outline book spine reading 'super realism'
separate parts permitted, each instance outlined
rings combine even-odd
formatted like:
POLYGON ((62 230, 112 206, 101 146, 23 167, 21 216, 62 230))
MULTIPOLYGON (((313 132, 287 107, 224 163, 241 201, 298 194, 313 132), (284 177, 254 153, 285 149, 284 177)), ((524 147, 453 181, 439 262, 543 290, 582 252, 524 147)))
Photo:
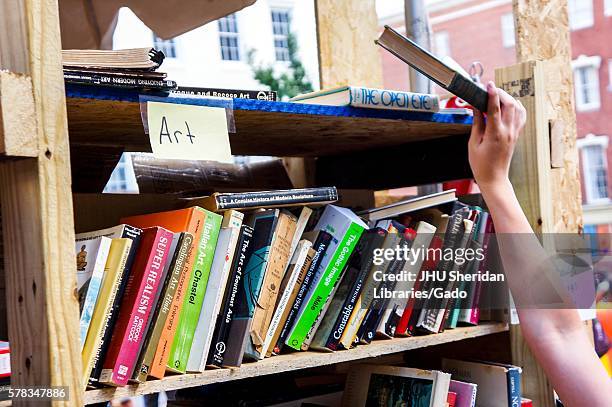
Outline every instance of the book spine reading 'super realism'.
POLYGON ((117 76, 110 74, 100 74, 83 71, 81 72, 71 71, 69 72, 64 72, 64 80, 69 83, 87 85, 106 86, 120 88, 137 88, 161 90, 169 91, 176 88, 177 84, 173 80, 136 77, 117 76))
POLYGON ((272 350, 272 346, 277 340, 289 310, 294 301, 300 286, 306 273, 306 271, 314 253, 311 242, 305 239, 299 242, 299 244, 290 262, 288 270, 284 277, 279 290, 282 294, 276 304, 274 314, 269 325, 259 357, 261 359, 271 355, 272 350))
POLYGON ((209 199, 214 199, 214 205, 220 210, 261 207, 288 206, 292 205, 307 204, 328 203, 337 201, 338 197, 337 191, 335 187, 321 187, 319 188, 311 188, 257 192, 213 194, 209 199))
POLYGON ((110 346, 105 358, 100 379, 101 383, 117 386, 125 386, 132 374, 138 355, 139 348, 144 338, 144 329, 147 324, 154 306, 153 302, 159 286, 163 268, 167 259, 172 233, 162 228, 147 228, 143 233, 143 238, 128 281, 121 303, 118 320, 114 328, 110 346))
MULTIPOLYGON (((130 238, 132 242, 127 259, 122 272, 120 273, 117 292, 113 302, 108 323, 108 327, 115 327, 119 313, 120 306, 126 289, 134 262, 140 245, 140 241, 143 230, 132 226, 123 224, 107 230, 108 232, 107 236, 113 238, 130 238)), ((92 369, 89 380, 90 384, 94 384, 98 381, 103 368, 103 363, 112 339, 113 329, 106 329, 100 346, 99 357, 96 357, 92 365, 92 369)))
POLYGON ((235 251, 244 215, 237 211, 232 210, 224 213, 222 226, 219 236, 211 269, 210 277, 195 334, 187 365, 187 372, 203 372, 206 365, 216 321, 218 317, 235 251))
POLYGON ((259 359, 262 348, 270 321, 273 315, 277 298, 279 294, 279 290, 289 258, 293 238, 297 224, 297 218, 287 211, 281 210, 270 249, 269 258, 264 274, 262 285, 255 307, 251 326, 248 333, 249 338, 246 343, 245 356, 252 359, 259 359))
POLYGON ((172 259, 167 262, 167 273, 163 288, 160 290, 161 296, 152 319, 153 323, 149 333, 148 333, 140 355, 134 375, 134 379, 138 382, 145 382, 150 371, 159 342, 169 314, 171 304, 177 292, 178 283, 181 278, 181 274, 186 273, 185 263, 193 242, 193 235, 186 232, 174 234, 179 236, 174 250, 170 252, 172 259))
MULTIPOLYGON (((179 325, 171 349, 167 367, 171 371, 179 373, 185 373, 195 331, 198 323, 207 286, 222 219, 221 215, 206 211, 206 218, 203 225, 202 232, 198 246, 192 280, 184 301, 183 311, 179 320, 179 325), (186 308, 185 303, 190 304, 186 308)), ((201 211, 205 209, 196 208, 201 211)))
POLYGON ((238 241, 227 284, 226 285, 221 308, 216 321, 208 358, 207 365, 213 367, 220 367, 222 366, 229 336, 230 329, 235 313, 236 301, 242 282, 244 268, 250 256, 252 248, 253 229, 250 225, 243 224, 240 229, 240 235, 238 241))
POLYGON ((315 252, 298 291, 292 306, 291 306, 273 351, 276 354, 280 353, 285 344, 285 342, 291 331, 296 321, 315 278, 320 265, 332 240, 332 236, 330 233, 320 230, 313 245, 315 252))
POLYGON ((279 209, 271 209, 254 214, 251 221, 254 229, 252 243, 252 249, 250 257, 247 261, 244 271, 240 289, 236 298, 236 305, 234 317, 231 324, 230 332, 224 359, 223 366, 230 367, 239 367, 242 362, 256 306, 258 300, 269 258, 271 248, 280 213, 279 209))
POLYGON ((356 223, 351 223, 345 233, 325 268, 317 284, 311 288, 312 293, 303 308, 291 332, 285 342, 289 346, 296 350, 300 350, 306 336, 315 322, 328 299, 359 239, 364 230, 363 226, 356 223))
POLYGON ((179 95, 185 95, 226 98, 234 98, 249 99, 269 101, 277 101, 277 91, 255 90, 246 90, 224 89, 208 88, 186 87, 177 87, 172 93, 179 95))
POLYGON ((432 94, 418 93, 390 90, 359 87, 349 87, 350 100, 349 104, 354 107, 400 110, 431 112, 437 112, 439 109, 439 99, 437 95, 432 94))

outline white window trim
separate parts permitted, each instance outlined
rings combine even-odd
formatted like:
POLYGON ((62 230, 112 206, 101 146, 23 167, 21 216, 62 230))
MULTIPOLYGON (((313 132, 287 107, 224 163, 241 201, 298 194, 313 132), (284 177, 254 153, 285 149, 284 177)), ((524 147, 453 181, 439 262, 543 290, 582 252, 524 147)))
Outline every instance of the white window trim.
POLYGON ((604 0, 604 16, 612 16, 612 0, 604 0))
MULTIPOLYGON (((594 26, 594 18, 595 20, 594 11, 594 7, 593 0, 587 0, 590 1, 591 7, 590 20, 586 22, 581 22, 577 25, 576 26, 572 26, 571 17, 569 21, 569 25, 570 31, 577 31, 583 29, 589 28, 594 26)), ((568 3, 568 11, 571 13, 570 7, 568 3)))
POLYGON ((502 44, 504 48, 510 48, 515 47, 516 43, 515 32, 514 21, 514 17, 512 12, 503 14, 500 18, 500 23, 502 38, 502 44), (512 26, 512 32, 510 37, 506 37, 506 31, 504 25, 504 21, 506 21, 509 19, 512 26))
MULTIPOLYGON (((582 148, 589 146, 601 146, 604 152, 603 159, 607 166, 607 154, 605 154, 609 141, 609 137, 606 135, 601 135, 597 136, 593 134, 588 134, 583 138, 577 139, 576 144, 577 148, 580 150, 580 154, 582 159, 582 163, 584 163, 584 159, 582 148)), ((585 184, 586 204, 590 205, 593 204, 605 204, 610 202, 610 197, 605 198, 593 199, 589 196, 589 191, 588 185, 592 183, 591 174, 587 171, 585 171, 583 166, 583 175, 585 184)))
POLYGON ((235 65, 244 65, 244 60, 245 54, 243 46, 243 42, 241 36, 240 28, 239 16, 238 12, 229 14, 234 14, 236 22, 237 32, 228 32, 220 30, 218 21, 216 22, 217 38, 219 54, 219 59, 222 64, 235 65), (223 59, 223 56, 221 42, 221 36, 233 37, 237 38, 238 58, 237 60, 233 60, 223 59))
MULTIPOLYGON (((601 56, 596 55, 592 56, 581 55, 571 62, 571 66, 573 71, 574 82, 576 79, 576 69, 579 68, 593 67, 596 71, 596 76, 598 81, 597 96, 597 100, 596 100, 589 104, 579 104, 578 99, 575 94, 576 110, 580 112, 585 112, 592 111, 600 109, 601 105, 601 99, 599 79, 599 70, 601 63, 601 56)), ((574 91, 576 88, 574 85, 574 91)))
MULTIPOLYGON (((270 19, 273 11, 282 12, 287 12, 289 16, 289 22, 288 26, 289 30, 288 36, 291 34, 291 30, 292 8, 285 6, 279 6, 273 5, 275 6, 270 6, 270 19)), ((272 28, 272 33, 274 53, 274 63, 282 67, 288 68, 291 63, 291 60, 278 60, 276 57, 276 48, 274 42, 277 38, 277 34, 276 36, 272 28)))
MULTIPOLYGON (((611 58, 609 59, 608 60, 608 91, 612 92, 612 58, 611 58)), ((611 1, 612 3, 612 0, 611 1)))

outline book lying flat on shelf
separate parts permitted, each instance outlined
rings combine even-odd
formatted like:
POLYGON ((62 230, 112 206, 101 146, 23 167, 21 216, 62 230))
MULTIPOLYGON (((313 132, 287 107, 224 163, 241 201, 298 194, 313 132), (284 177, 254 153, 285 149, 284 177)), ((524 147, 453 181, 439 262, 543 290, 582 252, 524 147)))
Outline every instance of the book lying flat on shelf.
POLYGON ((172 95, 181 96, 183 95, 192 96, 217 97, 222 98, 236 98, 269 101, 277 101, 277 92, 269 90, 247 90, 225 89, 209 88, 187 87, 179 87, 172 91, 172 95))
POLYGON ((103 50, 81 49, 62 50, 62 63, 64 67, 106 68, 106 69, 115 68, 130 69, 153 70, 159 67, 165 58, 163 52, 150 48, 133 48, 135 49, 112 50, 103 50))
POLYGON ((312 188, 266 191, 235 193, 217 193, 205 198, 196 198, 187 200, 190 206, 196 205, 215 212, 224 211, 230 209, 248 209, 265 208, 284 207, 308 205, 320 205, 332 203, 338 200, 338 194, 335 187, 321 187, 317 188, 312 188))
POLYGON ((457 200, 455 190, 453 189, 428 195, 419 196, 404 200, 380 207, 368 209, 357 213, 361 217, 369 221, 375 221, 395 217, 407 213, 444 204, 453 202, 457 200))
POLYGON ((84 85, 109 86, 110 87, 130 89, 147 89, 165 91, 169 91, 175 89, 177 85, 175 81, 171 80, 147 76, 148 72, 144 72, 137 74, 128 75, 121 73, 116 73, 110 70, 103 73, 96 73, 84 70, 64 70, 64 80, 68 83, 84 85))
POLYGON ((289 102, 337 106, 348 106, 366 108, 435 112, 439 111, 439 99, 437 95, 402 91, 351 86, 343 86, 341 87, 304 94, 293 97, 289 102))
POLYGON ((442 372, 392 366, 368 365, 364 364, 351 368, 347 378, 342 404, 347 407, 352 406, 407 405, 435 407, 442 407, 446 404, 451 374, 442 372))
POLYGON ((385 24, 385 28, 376 43, 433 81, 440 86, 464 100, 482 112, 486 112, 488 100, 487 92, 470 79, 453 69, 436 57, 422 48, 417 44, 399 33, 385 24))

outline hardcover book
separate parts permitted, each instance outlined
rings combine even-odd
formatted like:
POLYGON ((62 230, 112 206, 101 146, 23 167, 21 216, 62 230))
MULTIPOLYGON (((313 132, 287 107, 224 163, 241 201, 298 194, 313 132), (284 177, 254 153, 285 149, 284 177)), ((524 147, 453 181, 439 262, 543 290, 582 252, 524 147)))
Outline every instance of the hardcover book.
POLYGON ((224 357, 223 366, 228 367, 239 367, 242 361, 254 315, 257 300, 259 296, 264 279, 264 275, 270 254, 270 249, 280 213, 279 209, 272 209, 253 214, 249 222, 253 228, 252 249, 245 265, 240 288, 236 300, 235 311, 231 325, 227 346, 224 357))
POLYGON ((167 259, 173 233, 160 227, 148 228, 143 231, 141 242, 136 256, 120 306, 118 319, 114 327, 110 345, 104 361, 99 382, 115 386, 124 386, 133 373, 139 349, 144 339, 145 329, 155 306, 153 302, 158 291, 163 270, 167 259))
POLYGON ((247 90, 225 89, 209 88, 187 87, 179 87, 171 93, 178 95, 213 97, 226 98, 234 98, 249 99, 269 101, 277 101, 277 91, 261 90, 247 90))
POLYGON ((230 270, 228 281, 226 285, 221 308, 216 321, 208 357, 207 366, 214 367, 222 367, 225 354, 227 347, 231 326, 235 313, 237 297, 240 290, 245 266, 251 254, 252 248, 253 229, 250 225, 243 224, 240 229, 240 233, 234 256, 230 270))
POLYGON ((163 91, 168 91, 176 88, 177 84, 172 80, 153 78, 145 76, 128 76, 121 74, 115 75, 112 70, 104 73, 94 73, 90 71, 81 71, 75 70, 67 71, 65 70, 63 75, 66 83, 70 83, 82 85, 107 86, 109 87, 129 89, 143 89, 163 91))
MULTIPOLYGON (((105 236, 112 239, 121 238, 126 238, 131 239, 132 243, 129 249, 129 254, 122 271, 119 276, 118 289, 113 302, 108 323, 108 327, 114 327, 118 318, 119 310, 136 255, 137 250, 140 244, 140 237, 142 233, 142 229, 126 224, 121 224, 110 228, 83 233, 79 233, 76 237, 77 242, 83 240, 92 239, 96 237, 105 236)), ((89 384, 93 385, 98 382, 102 369, 102 365, 110 345, 113 329, 105 329, 99 350, 94 358, 91 373, 89 376, 89 384)))
POLYGON ((221 230, 218 239, 205 296, 190 353, 187 365, 187 372, 201 372, 205 369, 215 326, 223 300, 223 296, 228 279, 242 224, 245 215, 237 211, 231 210, 224 213, 221 230))
POLYGON ((287 338, 291 331, 306 301, 307 296, 313 284, 316 279, 318 270, 321 263, 333 238, 331 234, 320 229, 313 244, 314 253, 312 259, 297 293, 294 301, 290 308, 273 350, 274 354, 279 354, 284 346, 287 338))
POLYGON ((342 402, 342 406, 357 406, 402 405, 436 407, 442 407, 446 404, 451 375, 443 372, 391 366, 367 365, 363 364, 351 369, 348 375, 342 402))
POLYGON ((312 188, 266 191, 235 193, 217 193, 205 198, 197 198, 190 200, 193 205, 197 205, 212 211, 219 212, 231 209, 246 209, 265 208, 284 207, 308 205, 320 205, 332 203, 338 200, 338 194, 335 187, 321 187, 317 188, 312 188))
POLYGON ((355 253, 352 257, 345 276, 319 328, 314 337, 311 347, 318 350, 329 351, 334 351, 338 349, 338 345, 352 313, 356 306, 366 279, 370 271, 372 263, 374 250, 381 247, 387 234, 383 228, 373 228, 365 232, 360 241, 355 253))
POLYGON ((159 67, 166 56, 162 52, 149 47, 150 48, 139 48, 116 50, 70 49, 72 50, 62 50, 62 63, 64 67, 95 68, 114 69, 112 68, 129 69, 154 70, 159 67))
POLYGON ((104 236, 88 240, 81 240, 76 242, 77 287, 79 300, 80 316, 80 341, 82 350, 84 345, 94 309, 98 296, 111 243, 111 239, 104 236))
POLYGON ((289 102, 337 106, 349 106, 363 108, 385 109, 398 110, 432 112, 437 112, 439 109, 439 99, 437 95, 433 94, 416 93, 403 91, 352 86, 343 86, 331 89, 318 91, 300 95, 293 97, 289 102))
POLYGON ((465 382, 457 380, 451 380, 449 388, 449 392, 453 392, 456 394, 455 401, 455 407, 476 407, 477 388, 477 384, 465 382))
POLYGON ((168 255, 172 257, 165 264, 164 271, 165 279, 160 294, 155 311, 151 319, 152 323, 147 333, 140 356, 137 363, 137 368, 134 373, 134 380, 141 383, 146 381, 150 371, 159 343, 161 336, 166 325, 172 302, 177 292, 178 283, 187 271, 185 267, 186 261, 193 244, 193 235, 186 232, 174 233, 173 241, 168 255))
POLYGON ((297 218, 287 211, 281 209, 270 248, 269 258, 265 270, 261 289, 257 300, 255 306, 252 323, 249 332, 249 339, 246 344, 245 355, 246 357, 257 360, 260 356, 268 327, 272 318, 281 283, 287 266, 289 262, 292 242, 294 237, 297 225, 297 218))
POLYGON ((515 366, 495 363, 491 362, 469 361, 442 358, 442 369, 447 372, 451 373, 453 378, 463 381, 476 384, 478 388, 475 405, 477 407, 497 407, 520 406, 521 400, 521 389, 520 384, 521 368, 515 366))
POLYGON ((396 217, 404 214, 453 202, 457 200, 455 190, 453 189, 429 195, 419 196, 397 202, 387 205, 358 212, 358 215, 369 221, 376 221, 396 217))
POLYGON ((317 281, 313 283, 306 301, 285 343, 294 349, 300 350, 303 342, 325 306, 343 270, 367 225, 349 209, 332 205, 328 205, 325 209, 314 230, 324 230, 330 232, 333 237, 319 267, 321 271, 317 281))
POLYGON ((220 215, 196 207, 197 210, 205 212, 205 219, 200 240, 198 245, 191 283, 186 294, 176 334, 172 343, 167 369, 177 373, 185 373, 194 336, 198 323, 205 295, 215 250, 217 243, 222 219, 220 215))
POLYGON ((116 238, 112 239, 108 257, 106 262, 100 291, 92 317, 90 327, 81 353, 82 361, 82 383, 86 384, 91 374, 94 363, 99 361, 102 344, 107 331, 113 331, 109 324, 113 313, 113 307, 122 278, 125 271, 125 266, 128 260, 133 242, 130 238, 116 238))
POLYGON ((259 356, 260 359, 271 356, 273 346, 279 338, 281 331, 290 309, 296 297, 305 275, 315 253, 312 247, 312 242, 305 239, 299 243, 289 264, 288 270, 284 277, 279 289, 282 294, 276 304, 274 313, 267 331, 259 356))

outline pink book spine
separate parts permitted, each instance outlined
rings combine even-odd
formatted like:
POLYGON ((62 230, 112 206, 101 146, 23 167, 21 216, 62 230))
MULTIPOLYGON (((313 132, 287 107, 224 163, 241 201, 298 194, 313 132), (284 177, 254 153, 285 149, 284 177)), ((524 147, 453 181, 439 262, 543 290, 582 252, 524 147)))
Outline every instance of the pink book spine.
POLYGON ((153 302, 157 291, 160 287, 160 282, 163 269, 168 257, 173 234, 165 229, 159 228, 147 264, 145 273, 140 283, 137 298, 130 314, 130 319, 113 370, 113 384, 120 386, 125 386, 133 372, 141 344, 146 334, 145 329, 151 313, 155 306, 153 302))

